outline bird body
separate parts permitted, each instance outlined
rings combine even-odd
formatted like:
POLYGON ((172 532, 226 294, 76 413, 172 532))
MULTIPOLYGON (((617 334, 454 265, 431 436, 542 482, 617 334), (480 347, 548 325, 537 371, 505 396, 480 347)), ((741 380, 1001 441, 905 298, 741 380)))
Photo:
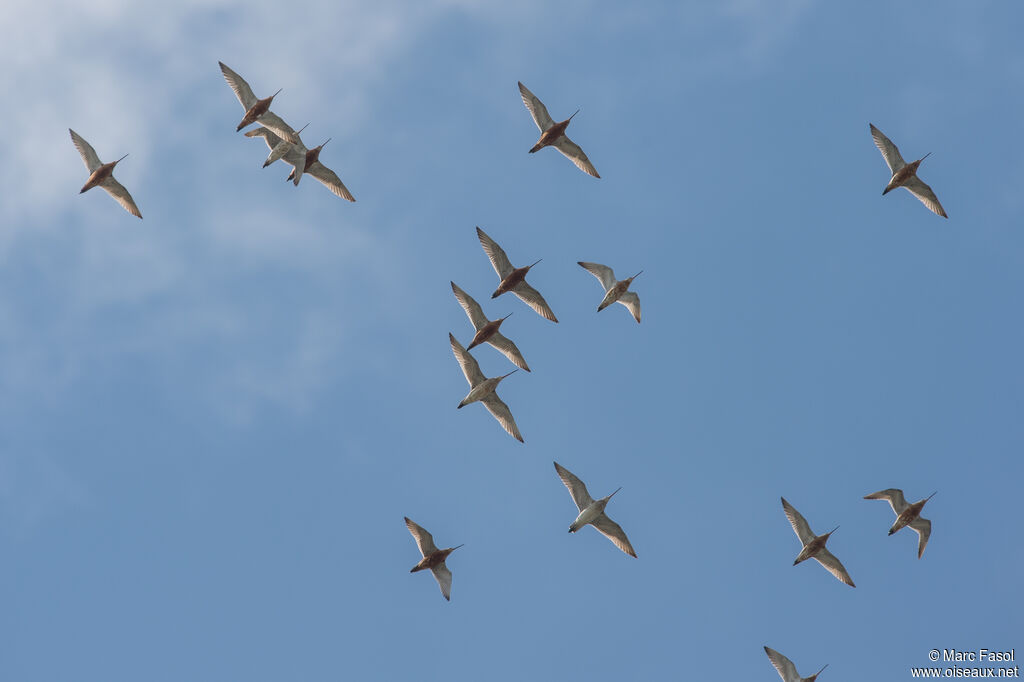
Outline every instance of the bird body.
POLYGON ((472 341, 466 348, 470 350, 483 343, 489 343, 517 366, 529 373, 530 370, 517 346, 498 331, 501 325, 508 316, 491 321, 485 316, 480 305, 476 301, 453 282, 450 282, 453 293, 471 321, 476 331, 472 341))
POLYGON ((73 142, 90 174, 85 185, 80 189, 81 194, 95 187, 101 187, 117 201, 125 210, 141 219, 141 213, 127 189, 116 180, 112 175, 114 167, 128 155, 127 154, 114 162, 102 163, 92 146, 73 130, 69 128, 69 132, 73 142))
POLYGON ((852 587, 856 586, 846 570, 838 559, 825 547, 829 537, 838 527, 827 533, 819 536, 813 533, 803 516, 783 498, 781 498, 783 509, 793 529, 803 546, 792 565, 796 565, 812 557, 839 580, 852 587))
POLYGON ((451 349, 471 387, 469 394, 459 403, 458 409, 474 402, 480 401, 510 435, 523 443, 521 434, 508 407, 498 396, 495 391, 501 380, 518 370, 500 377, 486 378, 480 370, 478 363, 466 349, 449 333, 451 349))
POLYGON ((541 136, 536 144, 528 152, 533 153, 547 146, 552 146, 573 162, 579 169, 596 178, 600 178, 595 168, 581 148, 565 135, 565 131, 575 113, 566 120, 555 123, 542 102, 520 82, 518 84, 522 99, 537 126, 541 132, 541 136))
POLYGON ((440 587, 442 593, 446 600, 450 600, 452 575, 445 562, 450 554, 463 545, 442 549, 437 548, 430 533, 408 518, 404 517, 407 528, 415 539, 423 557, 409 572, 413 573, 427 569, 431 570, 440 587))
POLYGON ((606 497, 595 500, 591 497, 584 483, 567 469, 554 462, 555 469, 559 477, 568 490, 579 511, 578 515, 574 521, 569 527, 569 533, 574 533, 586 525, 590 524, 609 539, 622 551, 635 558, 637 556, 625 533, 620 526, 609 518, 604 511, 610 499, 619 491, 621 487, 606 497))
POLYGON ((264 126, 293 143, 298 141, 293 130, 279 117, 269 110, 272 100, 280 93, 280 89, 268 98, 258 99, 247 82, 238 74, 221 62, 218 62, 224 77, 245 110, 245 114, 236 128, 236 132, 249 125, 258 121, 264 126))
POLYGON ((296 132, 295 137, 298 141, 292 144, 264 126, 245 133, 248 137, 258 136, 263 137, 272 152, 264 164, 264 168, 280 158, 294 167, 287 178, 297 186, 303 174, 311 175, 338 197, 354 202, 355 198, 334 172, 319 162, 318 157, 323 144, 311 151, 303 145, 296 132))
POLYGON ((605 295, 597 309, 598 313, 613 303, 617 302, 626 307, 633 315, 638 324, 641 318, 640 302, 637 293, 628 291, 632 282, 642 271, 633 276, 621 281, 615 279, 613 270, 607 266, 595 263, 581 261, 577 263, 597 278, 605 290, 605 295))
POLYGON ((945 218, 949 218, 931 187, 918 178, 916 173, 921 163, 930 153, 919 159, 908 164, 903 159, 896 145, 872 124, 868 124, 876 146, 882 154, 892 174, 891 178, 883 192, 883 196, 897 187, 904 187, 916 197, 930 210, 945 218))
POLYGON ((540 261, 534 263, 523 268, 514 268, 511 264, 503 249, 480 228, 476 227, 478 238, 493 267, 501 280, 498 288, 492 295, 492 299, 510 291, 532 308, 540 315, 553 322, 558 322, 553 312, 542 295, 525 281, 526 273, 540 261))
POLYGON ((910 526, 919 536, 918 551, 918 558, 921 558, 930 536, 931 530, 931 520, 923 519, 920 515, 926 502, 936 493, 934 492, 926 498, 912 504, 907 503, 901 489, 887 489, 865 496, 864 499, 880 499, 888 501, 893 510, 897 515, 896 520, 888 532, 890 536, 905 527, 910 526))

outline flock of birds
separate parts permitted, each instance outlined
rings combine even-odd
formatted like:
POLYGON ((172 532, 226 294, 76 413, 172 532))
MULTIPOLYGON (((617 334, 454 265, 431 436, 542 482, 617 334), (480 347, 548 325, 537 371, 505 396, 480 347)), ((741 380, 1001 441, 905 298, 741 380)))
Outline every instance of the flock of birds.
MULTIPOLYGON (((466 348, 449 332, 450 347, 471 388, 457 408, 480 401, 511 436, 525 442, 508 407, 495 392, 501 381, 519 370, 531 371, 517 345, 499 331, 507 316, 490 320, 476 300, 451 281, 451 290, 473 325, 474 336, 466 348), (508 358, 518 369, 498 377, 486 378, 470 351, 486 342, 508 358)), ((336 195, 351 202, 355 199, 336 174, 318 160, 321 151, 329 139, 311 150, 304 145, 297 131, 269 109, 279 91, 263 99, 257 98, 246 81, 223 63, 219 63, 223 76, 246 111, 235 132, 254 124, 260 125, 244 134, 248 137, 262 137, 270 149, 264 168, 281 159, 293 168, 287 179, 297 186, 303 175, 311 175, 336 195)), ((636 553, 622 528, 604 513, 609 501, 621 488, 595 501, 581 479, 555 461, 554 468, 579 511, 569 528, 571 534, 590 524, 625 553, 635 558, 636 553)), ((477 236, 501 282, 490 298, 511 292, 548 321, 559 322, 543 296, 525 280, 529 271, 541 261, 516 269, 498 243, 477 226, 477 236)), ((524 103, 542 134, 529 153, 552 146, 588 175, 601 178, 584 151, 564 134, 574 115, 556 124, 543 103, 520 82, 518 87, 524 103)), ((924 157, 906 164, 895 144, 871 123, 870 132, 892 175, 882 195, 903 186, 938 216, 948 217, 932 189, 916 175, 924 157)), ((825 546, 834 530, 816 536, 803 516, 782 497, 783 510, 802 545, 793 565, 813 558, 843 583, 856 587, 842 563, 825 546)), ((68 131, 90 174, 81 192, 101 186, 127 211, 141 219, 142 215, 127 189, 113 177, 114 167, 128 155, 109 163, 102 163, 92 146, 72 129, 68 131)), ((439 549, 428 531, 405 516, 406 525, 423 557, 410 571, 431 570, 445 599, 450 601, 452 574, 445 563, 449 555, 463 545, 439 549)), ((889 535, 909 526, 919 535, 918 558, 922 557, 931 532, 931 522, 919 516, 929 497, 908 505, 901 490, 892 488, 867 495, 864 499, 887 500, 897 516, 889 535)), ((578 264, 598 280, 605 292, 597 310, 601 311, 616 302, 626 307, 638 323, 642 320, 639 296, 628 288, 640 273, 618 281, 611 267, 581 260, 578 264)), ((765 645, 765 652, 785 682, 813 682, 824 668, 808 678, 800 678, 792 661, 765 645)))

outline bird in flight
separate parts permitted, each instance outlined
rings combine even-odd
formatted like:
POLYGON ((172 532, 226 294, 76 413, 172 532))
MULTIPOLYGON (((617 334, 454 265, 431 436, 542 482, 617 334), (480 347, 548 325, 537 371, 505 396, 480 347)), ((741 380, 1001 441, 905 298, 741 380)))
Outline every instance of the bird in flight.
POLYGON ((781 498, 783 509, 803 547, 794 562, 794 566, 812 557, 838 579, 851 587, 856 587, 848 573, 839 560, 825 547, 829 537, 838 527, 823 535, 817 536, 813 533, 804 517, 783 498, 781 498))
POLYGON ((909 164, 904 161, 896 145, 877 128, 869 123, 871 134, 875 143, 892 173, 891 179, 883 192, 883 196, 897 187, 904 187, 916 197, 930 210, 940 216, 949 218, 930 186, 923 182, 916 174, 921 163, 930 153, 919 159, 909 164))
POLYGON ((875 499, 886 500, 897 515, 895 522, 888 532, 890 536, 904 527, 909 526, 919 535, 918 552, 918 558, 921 558, 931 533, 931 520, 923 519, 920 515, 924 505, 935 493, 926 498, 912 504, 907 504, 902 490, 890 488, 867 495, 863 499, 875 499))
POLYGON ((604 288, 606 293, 598 307, 598 313, 613 303, 617 302, 623 305, 631 312, 638 324, 641 318, 641 311, 639 298, 637 294, 627 290, 632 282, 642 271, 633 276, 621 281, 616 280, 612 269, 604 265, 587 262, 578 262, 579 265, 596 277, 604 288))
POLYGON ((476 360, 450 333, 450 342, 453 353, 471 387, 470 393, 457 405, 459 409, 473 402, 482 402, 487 409, 499 422, 506 431, 520 442, 524 442, 519 430, 507 405, 497 396, 496 389, 499 383, 505 378, 518 370, 499 377, 487 378, 482 373, 476 360))
POLYGON ((492 295, 492 299, 510 291, 545 318, 553 322, 558 322, 553 312, 541 294, 525 281, 526 273, 541 260, 521 268, 513 268, 504 250, 480 228, 476 227, 478 238, 501 281, 498 287, 492 295))
POLYGON ((423 557, 409 572, 415 572, 430 569, 438 583, 442 593, 446 600, 450 601, 452 574, 446 565, 446 558, 454 551, 464 545, 443 549, 437 548, 430 533, 407 517, 404 518, 406 525, 416 542, 423 557))
POLYGON ((636 559, 637 555, 622 528, 605 514, 604 510, 610 499, 619 491, 621 487, 609 495, 595 501, 590 495, 584 483, 576 476, 554 461, 554 466, 559 477, 568 490, 579 511, 577 518, 569 527, 569 532, 574 533, 587 524, 593 525, 597 530, 608 538, 622 551, 636 559))
POLYGON ((117 201, 125 210, 141 219, 141 213, 128 191, 112 175, 113 170, 117 163, 124 159, 128 154, 115 161, 105 164, 101 162, 92 146, 73 130, 69 128, 72 140, 90 174, 89 178, 80 191, 81 194, 97 186, 101 187, 117 201))
POLYGON ((518 84, 522 99, 525 105, 542 134, 537 143, 528 152, 533 153, 547 146, 552 146, 573 162, 579 169, 596 178, 601 178, 595 168, 581 148, 573 142, 565 135, 565 131, 575 113, 567 119, 558 123, 554 122, 543 103, 529 90, 520 81, 518 84))

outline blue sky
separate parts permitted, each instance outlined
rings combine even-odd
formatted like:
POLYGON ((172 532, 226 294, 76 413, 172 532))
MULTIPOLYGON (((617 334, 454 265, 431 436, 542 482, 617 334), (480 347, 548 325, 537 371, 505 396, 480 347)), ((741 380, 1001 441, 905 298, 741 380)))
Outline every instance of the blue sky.
MULTIPOLYGON (((3 4, 0 71, 7 139, 0 224, 0 678, 14 680, 722 679, 777 679, 761 646, 785 653, 805 676, 830 663, 820 679, 907 679, 932 648, 1023 650, 1019 485, 1023 439, 1020 298, 1024 280, 1023 54, 1018 36, 1024 10, 1013 3, 744 1, 623 4, 573 2, 294 3, 182 2, 151 6, 104 0, 3 4), (534 372, 513 374, 499 388, 526 440, 518 444, 478 405, 454 409, 469 390, 447 344, 449 331, 468 344, 471 326, 450 291, 450 279, 475 297, 518 345, 534 372), (265 96, 283 87, 273 108, 313 145, 331 137, 321 156, 359 200, 349 205, 309 178, 293 188, 282 163, 261 170, 267 147, 233 130, 243 113, 216 65, 222 60, 265 96), (601 497, 622 486, 607 511, 627 532, 640 558, 629 558, 591 528, 567 535, 577 511, 550 463, 557 459, 601 497), (488 299, 498 281, 474 234, 479 224, 519 266, 544 258, 529 276, 560 318, 555 326, 510 297, 488 299), (581 108, 568 130, 603 176, 593 180, 552 149, 526 154, 539 135, 515 87, 521 79, 559 121, 581 108), (920 169, 951 217, 939 219, 903 189, 880 196, 890 175, 868 132, 872 122, 911 160, 932 152, 920 169), (77 194, 87 175, 66 131, 73 127, 108 161, 130 153, 115 171, 146 217, 139 222, 99 190, 77 194), (800 548, 778 502, 783 494, 819 533, 841 526, 828 543, 858 585, 850 590, 813 562, 791 566, 800 548), (909 529, 887 538, 893 512, 862 495, 893 486, 914 500, 939 491, 924 510, 934 529, 922 561, 909 529), (426 527, 442 547, 466 543, 447 561, 455 577, 449 604, 429 575, 407 573, 420 557, 401 517, 426 527), (607 263, 621 276, 634 273, 645 317, 639 326, 620 305, 595 314, 602 291, 577 260, 607 263)), ((489 377, 514 368, 491 347, 472 351, 489 377)))

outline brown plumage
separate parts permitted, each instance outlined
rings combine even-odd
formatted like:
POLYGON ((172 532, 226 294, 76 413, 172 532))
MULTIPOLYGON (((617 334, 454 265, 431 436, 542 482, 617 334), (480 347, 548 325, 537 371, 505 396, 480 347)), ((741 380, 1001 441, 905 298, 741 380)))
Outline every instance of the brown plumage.
POLYGON ((542 134, 539 140, 528 152, 533 153, 547 146, 552 146, 569 159, 581 170, 596 178, 601 178, 595 168, 581 148, 565 135, 565 131, 571 120, 579 110, 567 119, 556 124, 545 107, 545 105, 519 81, 518 86, 524 103, 542 134))
POLYGON ((440 587, 442 593, 446 600, 450 600, 452 575, 445 563, 447 556, 463 545, 439 550, 435 545, 431 534, 407 517, 403 517, 407 527, 415 540, 424 558, 409 571, 413 573, 427 569, 431 570, 440 587))
POLYGON ((142 215, 127 189, 116 180, 112 175, 114 167, 127 156, 127 154, 116 161, 105 164, 101 162, 92 146, 73 130, 68 128, 73 142, 90 174, 89 178, 80 191, 81 194, 97 186, 101 187, 117 201, 125 210, 141 219, 142 215))

